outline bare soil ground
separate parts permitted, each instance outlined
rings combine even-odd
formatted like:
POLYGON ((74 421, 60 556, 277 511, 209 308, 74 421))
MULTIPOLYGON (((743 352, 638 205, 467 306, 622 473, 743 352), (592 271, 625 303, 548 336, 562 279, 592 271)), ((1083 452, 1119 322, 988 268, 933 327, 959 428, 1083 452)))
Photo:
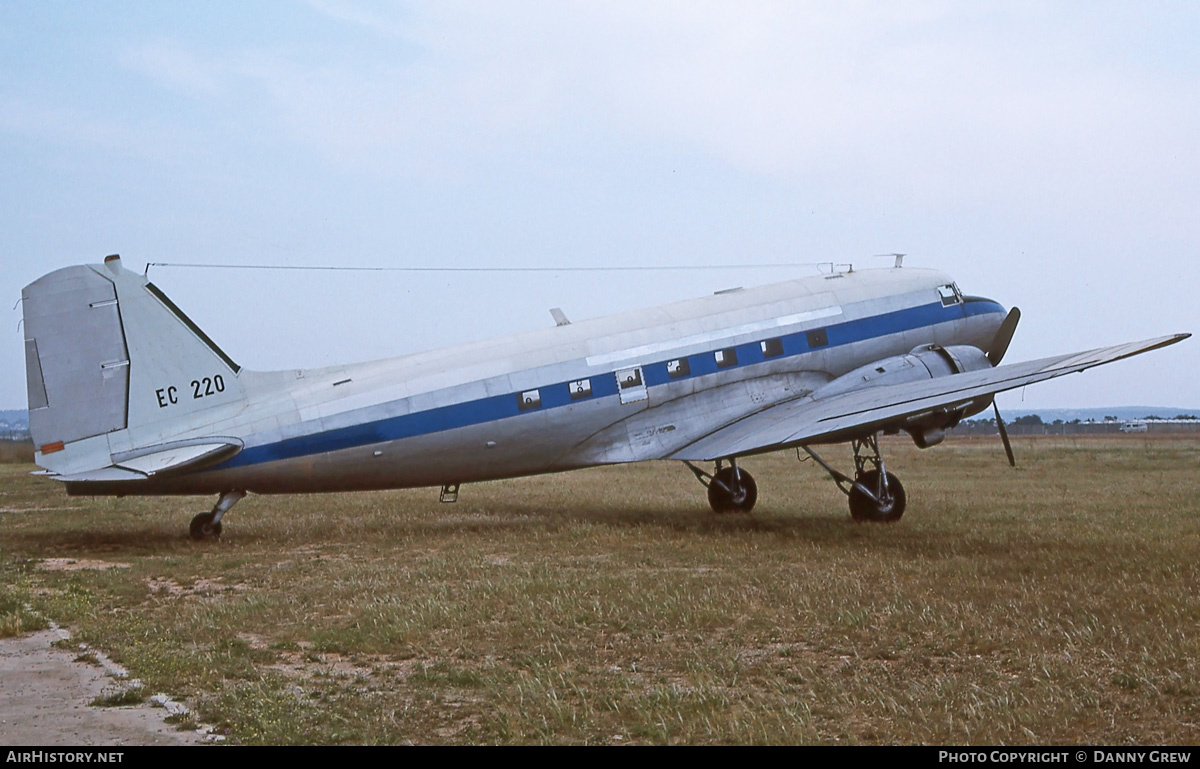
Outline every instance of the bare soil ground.
POLYGON ((91 702, 110 693, 120 684, 106 669, 92 661, 80 661, 81 653, 54 646, 67 635, 63 630, 51 629, 15 638, 0 639, 0 679, 5 683, 0 689, 0 743, 12 746, 107 746, 136 745, 194 745, 205 741, 205 735, 192 731, 184 732, 164 721, 170 714, 167 709, 148 702, 133 706, 115 707, 95 707, 91 702))

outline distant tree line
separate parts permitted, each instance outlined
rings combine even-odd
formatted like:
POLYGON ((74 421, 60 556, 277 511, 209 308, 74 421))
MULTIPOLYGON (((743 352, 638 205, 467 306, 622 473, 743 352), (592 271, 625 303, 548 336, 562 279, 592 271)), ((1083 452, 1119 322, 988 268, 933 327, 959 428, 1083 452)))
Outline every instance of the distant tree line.
POLYGON ((30 434, 28 426, 24 424, 15 424, 4 421, 0 421, 0 440, 19 441, 30 440, 30 434))
MULTIPOLYGON (((1148 429, 1156 433, 1169 432, 1185 432, 1192 433, 1200 429, 1200 418, 1193 414, 1181 414, 1169 419, 1154 415, 1137 418, 1121 418, 1110 415, 1101 420, 1076 418, 1068 421, 1061 419, 1047 420, 1038 414, 1027 414, 1004 420, 1011 434, 1020 435, 1095 434, 1144 433, 1148 429)), ((995 419, 989 418, 963 420, 952 432, 958 435, 993 435, 998 432, 995 419)))
MULTIPOLYGON (((1116 416, 1105 416, 1102 421, 1074 419, 1067 421, 1056 419, 1051 422, 1045 422, 1039 414, 1028 414, 1004 421, 1006 424, 1024 426, 1097 424, 1110 423, 1122 423, 1128 421, 1168 421, 1168 419, 1157 415, 1149 415, 1132 420, 1124 420, 1116 416)), ((986 418, 982 419, 969 419, 962 423, 966 425, 995 426, 995 418, 986 418)), ((1189 414, 1179 414, 1169 419, 1178 421, 1200 420, 1200 416, 1189 414)))

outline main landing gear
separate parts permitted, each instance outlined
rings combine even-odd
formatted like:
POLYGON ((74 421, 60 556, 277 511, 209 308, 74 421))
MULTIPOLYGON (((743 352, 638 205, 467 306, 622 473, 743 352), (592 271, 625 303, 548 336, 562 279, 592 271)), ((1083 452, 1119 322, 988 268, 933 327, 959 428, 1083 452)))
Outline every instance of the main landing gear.
POLYGON ((224 514, 246 495, 246 491, 232 490, 223 493, 211 512, 198 514, 192 519, 189 532, 192 539, 196 540, 215 539, 220 537, 222 529, 221 520, 224 514))
POLYGON ((753 508, 757 499, 757 487, 752 475, 738 467, 736 458, 731 458, 728 466, 724 468, 722 460, 717 460, 715 473, 711 475, 696 467, 689 462, 684 462, 708 490, 708 500, 713 511, 719 514, 731 513, 748 514, 753 508))
MULTIPOLYGON (((854 478, 850 478, 832 467, 807 445, 801 447, 830 474, 842 492, 847 495, 851 517, 859 522, 892 523, 901 519, 906 507, 906 494, 900 481, 894 474, 887 472, 879 447, 877 434, 852 442, 855 466, 854 478)), ((683 462, 708 490, 709 504, 715 513, 749 513, 757 501, 757 487, 752 475, 738 467, 737 458, 730 458, 726 467, 723 460, 717 460, 714 473, 710 475, 688 461, 683 462)))
POLYGON ((827 471, 848 498, 851 517, 857 521, 884 523, 892 523, 900 520, 906 508, 906 495, 898 478, 886 470, 878 445, 877 435, 872 435, 864 439, 852 441, 855 465, 855 475, 852 479, 836 470, 827 463, 808 446, 801 447, 827 471))

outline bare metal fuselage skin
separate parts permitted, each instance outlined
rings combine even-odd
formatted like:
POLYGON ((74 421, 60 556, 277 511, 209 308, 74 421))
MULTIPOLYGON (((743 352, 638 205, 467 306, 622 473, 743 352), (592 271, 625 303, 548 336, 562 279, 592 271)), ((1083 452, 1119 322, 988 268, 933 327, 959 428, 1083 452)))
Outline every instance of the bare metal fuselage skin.
MULTIPOLYGON (((804 398, 856 368, 928 345, 985 347, 1006 315, 996 302, 957 294, 949 277, 936 271, 904 268, 859 271, 806 278, 388 360, 319 369, 259 372, 238 368, 141 276, 123 269, 117 260, 102 266, 69 268, 42 278, 100 293, 87 312, 111 310, 110 329, 120 329, 124 352, 114 339, 101 386, 123 394, 96 395, 99 410, 112 412, 93 434, 61 438, 51 407, 38 424, 35 406, 55 398, 35 389, 42 370, 30 374, 31 412, 40 465, 66 483, 71 494, 218 494, 234 489, 259 493, 319 492, 435 486, 560 471, 596 465, 688 456, 688 447, 717 429, 770 406, 804 398), (211 458, 191 466, 146 447, 171 447, 211 458), (112 286, 113 299, 93 276, 68 271, 89 270, 112 286)), ((47 352, 39 366, 57 365, 47 352)))

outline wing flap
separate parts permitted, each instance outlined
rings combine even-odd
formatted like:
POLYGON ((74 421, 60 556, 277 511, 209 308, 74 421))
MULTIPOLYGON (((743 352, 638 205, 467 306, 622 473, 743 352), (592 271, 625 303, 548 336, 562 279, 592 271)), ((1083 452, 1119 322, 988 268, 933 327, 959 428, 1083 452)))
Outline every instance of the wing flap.
POLYGON ((1173 344, 1188 338, 1190 333, 1169 336, 942 377, 923 381, 863 388, 818 400, 807 397, 788 402, 757 412, 717 430, 672 455, 672 459, 703 461, 768 451, 804 444, 847 440, 899 425, 906 419, 929 411, 959 408, 984 397, 1118 360, 1173 344))

